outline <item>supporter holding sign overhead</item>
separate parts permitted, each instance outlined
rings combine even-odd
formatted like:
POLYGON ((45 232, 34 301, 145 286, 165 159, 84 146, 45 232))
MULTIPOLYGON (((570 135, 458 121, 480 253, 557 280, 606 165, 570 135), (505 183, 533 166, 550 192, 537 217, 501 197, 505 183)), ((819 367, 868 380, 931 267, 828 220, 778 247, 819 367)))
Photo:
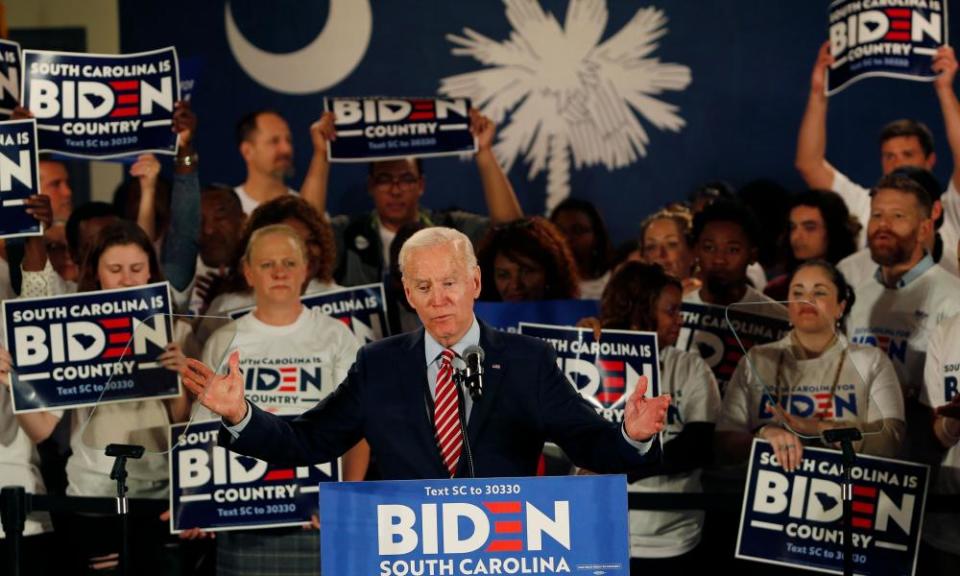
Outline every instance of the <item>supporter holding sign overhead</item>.
POLYGON ((21 100, 37 120, 41 135, 40 150, 83 158, 110 158, 145 152, 174 155, 177 151, 177 138, 173 126, 174 103, 180 99, 177 52, 173 47, 149 52, 125 55, 84 54, 27 50, 22 53, 24 74, 21 100))
POLYGON ((31 120, 0 122, 0 238, 34 235, 42 235, 43 225, 29 213, 30 206, 26 199, 40 193, 39 164, 37 153, 37 142, 36 123, 31 120))
POLYGON ((829 71, 827 94, 832 95, 842 90, 851 83, 870 76, 879 76, 931 82, 937 75, 929 66, 929 57, 934 55, 940 45, 947 41, 947 0, 908 3, 893 1, 865 2, 861 0, 835 0, 829 7, 829 24, 830 52, 834 59, 829 71))
MULTIPOLYGON (((489 215, 483 216, 458 210, 435 212, 420 205, 427 188, 423 162, 407 153, 398 158, 371 162, 368 170, 367 188, 375 206, 373 212, 331 217, 337 252, 335 278, 339 284, 349 286, 381 282, 390 268, 390 245, 400 228, 406 224, 419 222, 426 226, 440 226, 451 227, 465 233, 475 245, 487 230, 489 224, 503 224, 522 217, 523 213, 512 186, 493 153, 495 126, 490 119, 471 109, 466 120, 471 134, 476 140, 475 158, 489 215)), ((314 153, 301 193, 321 214, 326 213, 330 164, 328 147, 340 139, 339 117, 333 112, 327 112, 311 128, 314 153)))

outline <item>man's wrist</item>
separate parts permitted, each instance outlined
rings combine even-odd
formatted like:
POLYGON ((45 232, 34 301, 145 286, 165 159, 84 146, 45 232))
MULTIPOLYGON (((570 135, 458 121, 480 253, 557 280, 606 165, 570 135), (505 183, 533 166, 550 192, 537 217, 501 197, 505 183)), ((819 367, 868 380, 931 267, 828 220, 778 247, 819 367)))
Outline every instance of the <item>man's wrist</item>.
POLYGON ((228 417, 227 420, 231 426, 236 426, 240 424, 246 417, 247 413, 249 409, 247 401, 244 399, 241 405, 240 411, 232 417, 228 417))

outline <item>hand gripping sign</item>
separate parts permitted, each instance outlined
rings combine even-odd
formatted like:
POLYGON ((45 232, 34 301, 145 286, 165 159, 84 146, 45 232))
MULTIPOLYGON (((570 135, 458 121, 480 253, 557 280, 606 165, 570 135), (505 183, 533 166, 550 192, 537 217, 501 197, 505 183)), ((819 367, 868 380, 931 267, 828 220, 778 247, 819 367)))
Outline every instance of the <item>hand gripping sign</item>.
POLYGON ((477 151, 476 142, 469 129, 470 100, 462 98, 451 99, 431 98, 329 98, 325 99, 324 109, 335 113, 337 137, 328 148, 328 160, 336 162, 363 162, 410 157, 448 156, 477 151))
POLYGON ((176 50, 171 47, 155 51, 124 55, 84 54, 27 50, 23 52, 24 75, 21 100, 37 120, 40 137, 40 151, 93 159, 111 158, 148 152, 175 155, 177 148, 177 136, 172 130, 174 103, 180 99, 179 74, 176 50))
POLYGON ((36 123, 32 120, 26 120, 0 122, 0 238, 41 235, 43 231, 42 226, 38 220, 26 212, 23 200, 40 192, 39 184, 36 123))
POLYGON ((931 68, 931 59, 938 47, 947 43, 947 0, 919 0, 908 2, 901 0, 834 0, 829 7, 829 28, 830 52, 835 60, 828 73, 827 94, 832 96, 860 79, 873 76, 896 78, 918 81, 932 81, 937 75, 931 68))

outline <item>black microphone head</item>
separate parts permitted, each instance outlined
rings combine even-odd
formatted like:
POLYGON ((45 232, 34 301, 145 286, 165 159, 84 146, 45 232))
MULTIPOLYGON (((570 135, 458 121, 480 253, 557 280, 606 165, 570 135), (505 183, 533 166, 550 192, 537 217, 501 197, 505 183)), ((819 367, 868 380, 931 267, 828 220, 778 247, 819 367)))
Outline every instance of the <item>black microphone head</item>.
POLYGON ((485 354, 482 348, 478 345, 471 345, 464 350, 463 356, 469 361, 471 356, 476 355, 477 357, 477 365, 482 364, 485 354))

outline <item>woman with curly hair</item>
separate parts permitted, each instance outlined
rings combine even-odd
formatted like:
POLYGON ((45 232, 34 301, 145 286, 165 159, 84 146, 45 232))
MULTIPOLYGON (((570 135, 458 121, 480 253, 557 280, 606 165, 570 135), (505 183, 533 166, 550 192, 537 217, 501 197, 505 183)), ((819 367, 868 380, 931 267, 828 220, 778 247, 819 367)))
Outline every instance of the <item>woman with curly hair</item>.
POLYGON ((480 300, 510 302, 579 298, 579 276, 573 255, 563 236, 556 227, 544 218, 535 216, 514 221, 508 224, 492 228, 481 242, 478 249, 478 260, 481 268, 482 286, 480 300))

